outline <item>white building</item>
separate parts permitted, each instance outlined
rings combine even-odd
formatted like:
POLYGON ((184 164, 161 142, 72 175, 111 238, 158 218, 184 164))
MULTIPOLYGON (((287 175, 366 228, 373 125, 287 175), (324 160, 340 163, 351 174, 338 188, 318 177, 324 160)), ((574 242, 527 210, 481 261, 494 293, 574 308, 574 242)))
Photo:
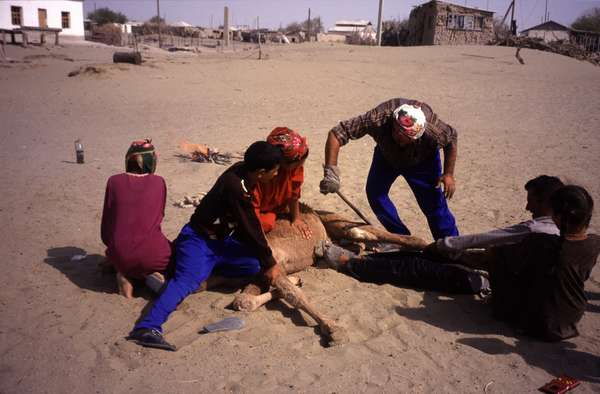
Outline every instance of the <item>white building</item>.
POLYGON ((347 36, 358 35, 359 37, 364 39, 367 38, 375 39, 376 33, 373 28, 371 22, 367 20, 357 20, 353 21, 347 20, 336 21, 336 25, 328 30, 328 34, 347 36))
POLYGON ((569 28, 558 23, 553 21, 548 21, 541 24, 522 31, 521 32, 522 35, 535 38, 540 38, 547 42, 562 40, 568 41, 570 37, 570 30, 569 28))
POLYGON ((76 36, 84 38, 84 30, 83 0, 0 0, 0 29, 13 29, 21 26, 36 27, 58 28, 62 29, 61 36, 76 36))

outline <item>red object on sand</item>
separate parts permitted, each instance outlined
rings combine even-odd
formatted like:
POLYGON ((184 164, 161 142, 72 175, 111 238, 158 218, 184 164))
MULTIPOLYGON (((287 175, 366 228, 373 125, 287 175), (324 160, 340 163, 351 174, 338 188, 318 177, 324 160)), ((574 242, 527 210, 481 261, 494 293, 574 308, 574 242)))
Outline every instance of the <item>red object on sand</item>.
POLYGON ((573 378, 566 375, 562 375, 559 377, 554 379, 548 383, 538 389, 540 391, 551 394, 562 394, 578 386, 580 383, 579 381, 573 378))

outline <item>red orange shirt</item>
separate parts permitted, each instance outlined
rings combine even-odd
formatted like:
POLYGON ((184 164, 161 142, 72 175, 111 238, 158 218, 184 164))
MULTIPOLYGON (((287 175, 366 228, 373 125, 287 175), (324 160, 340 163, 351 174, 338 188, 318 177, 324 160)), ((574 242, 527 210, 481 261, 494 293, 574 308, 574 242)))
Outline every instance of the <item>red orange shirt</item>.
POLYGON ((268 183, 264 184, 259 183, 254 190, 253 195, 253 203, 257 217, 259 218, 263 231, 268 232, 274 228, 276 214, 286 212, 289 202, 295 199, 299 199, 301 195, 301 189, 304 179, 304 173, 303 166, 292 169, 281 168, 277 176, 268 183))

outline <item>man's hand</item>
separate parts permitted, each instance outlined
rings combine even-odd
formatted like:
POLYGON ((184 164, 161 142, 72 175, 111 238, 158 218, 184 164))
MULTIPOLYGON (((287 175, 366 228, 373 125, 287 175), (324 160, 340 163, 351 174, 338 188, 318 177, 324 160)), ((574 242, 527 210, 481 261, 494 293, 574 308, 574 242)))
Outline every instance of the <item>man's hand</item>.
POLYGON ((295 227, 301 234, 305 239, 310 239, 312 235, 312 232, 310 228, 307 223, 303 220, 299 218, 298 218, 291 223, 293 227, 295 227))
POLYGON ((284 275, 283 271, 279 263, 277 263, 265 271, 264 271, 263 275, 270 285, 274 284, 273 283, 279 276, 284 275))
POLYGON ((443 174, 440 178, 438 182, 437 187, 439 187, 443 185, 443 189, 444 195, 446 199, 451 199, 455 191, 455 181, 453 175, 447 174, 443 174))
POLYGON ((337 192, 340 188, 340 171, 337 166, 331 165, 324 165, 324 176, 320 183, 320 192, 323 194, 333 193, 337 192))

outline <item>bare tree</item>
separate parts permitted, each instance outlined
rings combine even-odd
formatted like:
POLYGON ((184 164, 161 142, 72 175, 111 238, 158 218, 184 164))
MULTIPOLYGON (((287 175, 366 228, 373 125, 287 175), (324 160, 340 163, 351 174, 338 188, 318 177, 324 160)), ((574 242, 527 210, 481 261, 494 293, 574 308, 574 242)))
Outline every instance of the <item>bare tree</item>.
POLYGON ((496 18, 493 21, 494 34, 495 34, 496 39, 503 39, 511 35, 511 30, 509 25, 505 23, 503 23, 502 19, 496 18))
POLYGON ((575 20, 571 26, 574 29, 588 31, 600 32, 600 7, 596 7, 592 9, 585 12, 579 17, 575 20))
POLYGON ((400 46, 405 45, 408 37, 408 19, 399 20, 393 19, 391 20, 383 21, 382 25, 382 29, 381 46, 400 46))

